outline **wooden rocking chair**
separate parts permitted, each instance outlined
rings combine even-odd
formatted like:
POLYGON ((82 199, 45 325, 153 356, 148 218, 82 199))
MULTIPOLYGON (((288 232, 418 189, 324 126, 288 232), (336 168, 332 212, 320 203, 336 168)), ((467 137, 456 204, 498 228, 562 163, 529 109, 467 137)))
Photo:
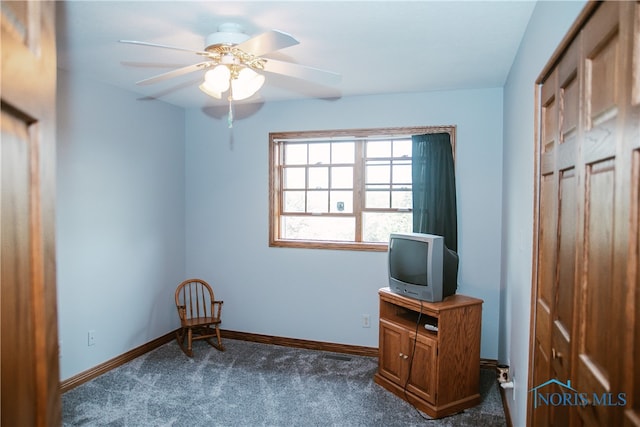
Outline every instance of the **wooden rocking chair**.
POLYGON ((216 301, 211 286, 203 280, 197 279, 187 279, 177 287, 175 294, 175 301, 182 327, 176 333, 178 343, 185 354, 189 357, 193 357, 192 344, 194 340, 205 339, 212 347, 224 352, 219 326, 221 322, 221 312, 223 301, 216 301), (215 336, 217 343, 211 341, 215 336), (185 347, 185 337, 187 342, 185 347))

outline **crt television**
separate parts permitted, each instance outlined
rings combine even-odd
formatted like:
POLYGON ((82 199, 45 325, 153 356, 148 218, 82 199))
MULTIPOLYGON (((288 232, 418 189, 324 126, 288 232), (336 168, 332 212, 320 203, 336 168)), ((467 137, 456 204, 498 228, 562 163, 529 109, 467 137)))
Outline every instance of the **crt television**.
POLYGON ((444 237, 435 235, 419 233, 391 233, 388 248, 388 269, 390 290, 395 293, 427 302, 438 302, 451 295, 455 294, 457 287, 458 259, 456 252, 448 249, 444 243, 444 237))

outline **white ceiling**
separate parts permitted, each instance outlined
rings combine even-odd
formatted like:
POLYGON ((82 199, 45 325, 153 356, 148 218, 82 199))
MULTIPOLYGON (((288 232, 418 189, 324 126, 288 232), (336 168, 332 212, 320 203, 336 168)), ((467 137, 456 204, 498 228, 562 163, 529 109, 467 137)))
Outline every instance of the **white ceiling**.
POLYGON ((341 73, 343 79, 335 86, 325 86, 267 72, 266 83, 257 95, 243 102, 259 102, 315 97, 326 98, 360 95, 497 87, 504 83, 535 5, 534 1, 262 1, 247 2, 240 1, 69 1, 58 3, 57 41, 59 67, 138 93, 141 99, 155 98, 186 108, 220 105, 226 102, 208 97, 198 89, 203 70, 148 86, 137 86, 134 82, 201 61, 200 56, 187 52, 118 43, 120 39, 136 40, 200 50, 204 49, 204 38, 224 22, 239 23, 248 35, 256 35, 271 29, 278 29, 293 35, 301 44, 264 56, 341 73))

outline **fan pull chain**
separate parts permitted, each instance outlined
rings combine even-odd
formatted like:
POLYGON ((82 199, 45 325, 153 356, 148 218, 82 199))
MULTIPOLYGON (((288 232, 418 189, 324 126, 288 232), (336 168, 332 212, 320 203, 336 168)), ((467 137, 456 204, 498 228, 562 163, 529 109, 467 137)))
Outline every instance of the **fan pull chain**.
POLYGON ((232 93, 231 84, 230 86, 228 100, 229 101, 229 105, 228 120, 227 119, 229 129, 233 128, 233 116, 232 99, 233 101, 232 93))

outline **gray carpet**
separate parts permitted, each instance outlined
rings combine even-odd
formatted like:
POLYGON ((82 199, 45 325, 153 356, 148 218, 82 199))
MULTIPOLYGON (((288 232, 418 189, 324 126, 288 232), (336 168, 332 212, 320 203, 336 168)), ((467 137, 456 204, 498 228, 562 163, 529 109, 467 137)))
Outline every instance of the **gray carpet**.
POLYGON ((493 370, 481 370, 481 404, 456 415, 433 421, 372 381, 377 368, 377 358, 356 356, 300 349, 225 339, 226 352, 220 352, 201 342, 194 343, 194 359, 183 355, 175 340, 62 395, 64 426, 357 426, 506 426, 505 417, 493 370))

